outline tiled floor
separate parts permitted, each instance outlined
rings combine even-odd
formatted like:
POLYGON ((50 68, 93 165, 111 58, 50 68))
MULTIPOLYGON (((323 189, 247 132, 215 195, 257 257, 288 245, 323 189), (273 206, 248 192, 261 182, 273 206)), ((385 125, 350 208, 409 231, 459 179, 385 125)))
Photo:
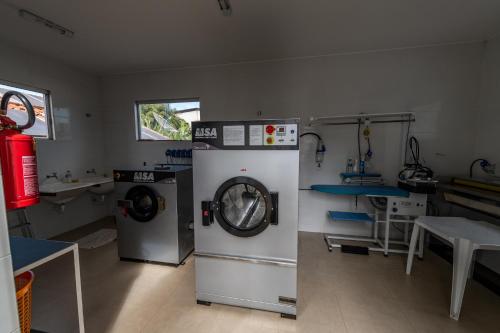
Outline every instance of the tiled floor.
MULTIPOLYGON (((409 277, 404 274, 405 257, 395 255, 387 258, 377 254, 366 256, 343 254, 338 251, 328 252, 320 234, 300 233, 299 262, 299 299, 297 320, 282 319, 278 314, 214 304, 210 307, 196 305, 194 285, 195 281, 193 259, 189 258, 186 264, 177 268, 171 267, 118 261, 115 243, 93 250, 81 250, 81 259, 86 330, 90 333, 113 332, 204 332, 318 332, 500 332, 500 298, 473 281, 466 292, 461 319, 458 323, 448 318, 448 312, 451 278, 451 266, 431 253, 426 253, 425 261, 416 261, 413 275, 409 277)), ((35 291, 34 327, 53 333, 61 332, 66 333, 75 331, 76 324, 71 255, 53 262, 38 270, 35 291)))

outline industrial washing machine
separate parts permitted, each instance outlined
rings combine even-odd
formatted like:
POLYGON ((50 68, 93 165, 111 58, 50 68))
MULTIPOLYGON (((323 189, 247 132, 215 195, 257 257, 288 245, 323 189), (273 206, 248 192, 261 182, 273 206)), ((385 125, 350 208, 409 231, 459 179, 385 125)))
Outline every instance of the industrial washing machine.
POLYGON ((114 170, 115 190, 117 198, 116 216, 118 233, 118 254, 121 259, 135 260, 178 265, 192 252, 194 239, 193 222, 193 212, 192 171, 191 167, 170 166, 167 170, 114 170))
POLYGON ((198 303, 208 305, 213 302, 278 312, 284 317, 296 318, 297 272, 298 210, 299 152, 298 119, 285 120, 202 122, 193 122, 193 162, 196 294, 198 303))

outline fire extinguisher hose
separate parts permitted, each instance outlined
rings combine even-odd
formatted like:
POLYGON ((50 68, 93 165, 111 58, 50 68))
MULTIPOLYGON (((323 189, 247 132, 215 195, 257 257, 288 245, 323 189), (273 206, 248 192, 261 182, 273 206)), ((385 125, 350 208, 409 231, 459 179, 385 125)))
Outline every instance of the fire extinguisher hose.
POLYGON ((27 122, 23 125, 17 125, 12 128, 21 131, 29 128, 33 126, 36 120, 35 112, 32 105, 26 97, 22 94, 16 91, 7 91, 3 96, 0 103, 0 109, 4 115, 7 113, 8 103, 11 97, 14 96, 18 98, 25 106, 27 110, 28 118, 27 122))

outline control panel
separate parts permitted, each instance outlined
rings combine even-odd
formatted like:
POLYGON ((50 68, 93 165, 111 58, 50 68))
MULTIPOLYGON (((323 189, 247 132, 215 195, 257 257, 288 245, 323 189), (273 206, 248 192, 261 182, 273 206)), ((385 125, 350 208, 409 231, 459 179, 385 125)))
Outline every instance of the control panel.
POLYGON ((272 124, 265 124, 264 127, 264 145, 269 146, 292 145, 297 145, 297 124, 280 124, 276 125, 272 124))
POLYGON ((277 119, 267 119, 265 120, 243 121, 221 121, 193 122, 192 127, 193 150, 221 149, 228 150, 299 150, 299 119, 287 119, 283 120, 277 119))
POLYGON ((427 194, 411 193, 408 198, 396 197, 388 197, 388 206, 390 213, 394 215, 411 216, 421 216, 426 215, 427 199, 427 194))

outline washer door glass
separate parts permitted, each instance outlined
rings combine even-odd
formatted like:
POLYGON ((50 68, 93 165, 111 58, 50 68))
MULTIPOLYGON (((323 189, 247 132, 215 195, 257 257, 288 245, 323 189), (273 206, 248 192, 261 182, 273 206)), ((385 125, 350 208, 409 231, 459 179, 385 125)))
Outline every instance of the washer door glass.
POLYGON ((233 227, 242 230, 251 230, 261 223, 265 216, 266 210, 266 204, 263 195, 259 190, 252 186, 247 184, 236 184, 227 189, 222 196, 221 201, 221 213, 226 221, 233 227))
POLYGON ((128 213, 131 217, 137 221, 142 222, 149 222, 157 215, 159 207, 158 203, 158 199, 155 192, 151 189, 145 186, 137 186, 130 189, 127 193, 125 199, 130 201, 131 203, 128 209, 128 213))
POLYGON ((270 219, 270 215, 272 208, 270 195, 267 189, 259 182, 253 178, 245 177, 236 177, 230 179, 222 184, 217 191, 215 195, 214 202, 216 208, 214 212, 218 222, 225 230, 234 235, 241 237, 248 237, 256 235, 261 232, 269 225, 270 219))

